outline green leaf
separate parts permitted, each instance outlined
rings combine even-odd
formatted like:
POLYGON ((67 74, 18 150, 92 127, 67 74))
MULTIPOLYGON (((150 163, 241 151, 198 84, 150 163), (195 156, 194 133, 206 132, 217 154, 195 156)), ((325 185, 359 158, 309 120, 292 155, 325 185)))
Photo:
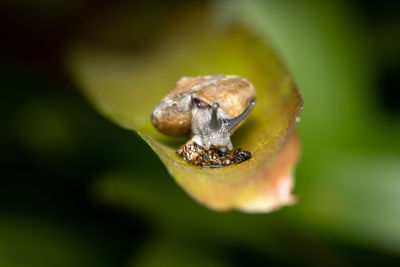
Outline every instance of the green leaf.
POLYGON ((302 99, 292 78, 268 46, 247 29, 238 25, 221 28, 209 24, 210 17, 208 13, 197 16, 183 12, 179 17, 179 22, 166 25, 166 33, 160 42, 154 43, 141 53, 117 51, 86 44, 75 45, 69 57, 69 69, 87 97, 100 112, 124 128, 136 131, 158 155, 178 184, 190 195, 203 204, 215 210, 237 209, 248 212, 266 212, 294 202, 291 192, 293 185, 293 168, 298 156, 299 143, 294 126, 302 106, 302 99), (255 85, 257 93, 257 106, 252 112, 247 120, 231 138, 235 148, 241 147, 252 152, 252 158, 240 164, 219 168, 203 168, 192 165, 179 158, 175 153, 176 149, 185 142, 185 138, 168 137, 158 132, 151 123, 150 116, 152 110, 182 76, 210 75, 215 73, 240 75, 247 78, 255 85))

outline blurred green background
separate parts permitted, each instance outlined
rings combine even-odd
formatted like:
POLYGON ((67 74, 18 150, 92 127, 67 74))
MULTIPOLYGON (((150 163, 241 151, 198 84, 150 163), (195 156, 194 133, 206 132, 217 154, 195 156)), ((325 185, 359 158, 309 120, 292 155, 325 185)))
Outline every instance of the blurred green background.
POLYGON ((400 62, 400 28, 399 5, 397 1, 241 1, 217 0, 208 2, 218 23, 223 24, 239 20, 272 45, 297 82, 305 100, 299 128, 303 149, 302 158, 297 168, 295 194, 299 196, 299 203, 270 214, 217 213, 197 204, 176 185, 158 158, 136 134, 119 128, 95 112, 80 94, 65 68, 66 47, 77 40, 85 40, 97 45, 137 53, 147 53, 156 41, 154 33, 164 32, 163 18, 174 16, 176 10, 192 4, 187 1, 101 1, 86 0, 28 1, 0 2, 0 73, 2 126, 0 136, 2 172, 0 183, 0 266, 278 266, 283 265, 316 266, 400 265, 400 96, 398 83, 400 62))

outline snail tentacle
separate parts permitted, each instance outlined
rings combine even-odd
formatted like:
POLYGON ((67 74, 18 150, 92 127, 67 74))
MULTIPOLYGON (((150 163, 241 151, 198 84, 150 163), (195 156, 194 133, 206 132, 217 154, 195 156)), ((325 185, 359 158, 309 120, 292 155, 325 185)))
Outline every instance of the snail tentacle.
POLYGON ((210 128, 213 129, 217 129, 221 128, 222 122, 223 121, 219 119, 217 115, 217 110, 219 106, 219 104, 218 103, 214 103, 212 106, 212 110, 211 119, 209 125, 210 128))
POLYGON ((229 132, 232 132, 235 127, 247 117, 256 104, 255 100, 253 99, 250 103, 242 113, 236 117, 232 119, 229 119, 225 120, 226 127, 228 128, 229 132))

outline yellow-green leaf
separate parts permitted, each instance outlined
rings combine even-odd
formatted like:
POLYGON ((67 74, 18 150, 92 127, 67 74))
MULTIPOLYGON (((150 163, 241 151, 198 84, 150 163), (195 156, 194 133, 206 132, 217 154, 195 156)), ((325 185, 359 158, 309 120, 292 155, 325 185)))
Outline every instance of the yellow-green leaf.
POLYGON ((161 42, 151 44, 145 52, 122 52, 86 44, 74 45, 68 59, 69 69, 85 95, 100 112, 122 127, 136 131, 145 140, 161 159, 172 176, 185 191, 199 202, 215 210, 237 209, 248 212, 266 212, 294 202, 291 192, 293 185, 293 169, 299 153, 299 141, 294 127, 302 106, 302 99, 292 78, 267 45, 247 29, 239 25, 222 28, 212 27, 209 14, 197 16, 183 12, 181 16, 177 15, 179 22, 165 25, 166 30, 161 42), (192 165, 179 158, 175 153, 176 149, 185 142, 185 138, 168 137, 156 131, 150 120, 150 115, 153 108, 182 76, 210 75, 208 74, 233 74, 245 77, 255 85, 257 93, 257 105, 247 120, 231 138, 235 148, 242 148, 252 152, 252 158, 240 164, 219 168, 203 168, 192 165))

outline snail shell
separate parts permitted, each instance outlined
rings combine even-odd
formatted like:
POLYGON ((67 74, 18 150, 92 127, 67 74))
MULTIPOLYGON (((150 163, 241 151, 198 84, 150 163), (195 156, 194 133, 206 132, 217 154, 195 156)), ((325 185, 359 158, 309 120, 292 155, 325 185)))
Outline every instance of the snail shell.
POLYGON ((161 101, 155 108, 152 113, 151 119, 154 126, 161 132, 170 135, 178 136, 192 133, 194 141, 200 145, 204 145, 207 149, 212 145, 225 151, 225 148, 232 149, 232 145, 230 141, 230 136, 243 122, 255 104, 256 93, 254 87, 248 79, 233 75, 207 75, 209 76, 186 77, 181 78, 174 87, 161 101))

